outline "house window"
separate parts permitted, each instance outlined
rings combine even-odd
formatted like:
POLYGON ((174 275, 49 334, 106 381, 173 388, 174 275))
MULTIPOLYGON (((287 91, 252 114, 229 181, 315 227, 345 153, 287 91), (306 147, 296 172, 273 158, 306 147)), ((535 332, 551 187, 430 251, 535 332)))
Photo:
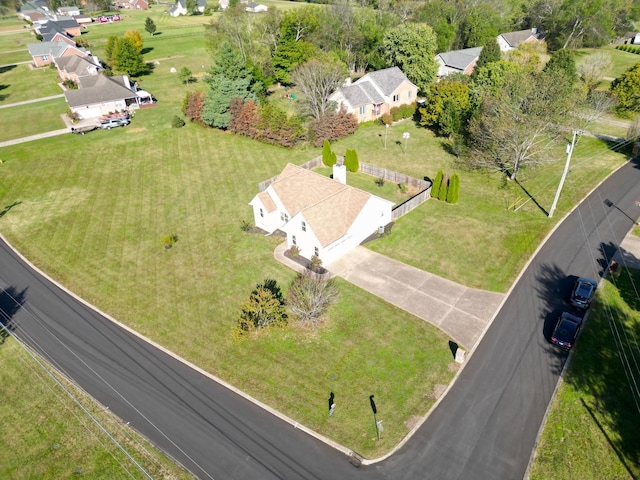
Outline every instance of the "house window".
POLYGON ((400 97, 399 94, 395 94, 397 95, 393 95, 393 102, 398 102, 400 97))
POLYGON ((412 92, 410 91, 408 91, 408 98, 411 99, 412 97, 412 92))
POLYGON ((319 257, 319 249, 318 247, 314 247, 314 255, 317 257, 319 257))
POLYGON ((281 212, 281 221, 287 223, 289 219, 288 214, 281 212))
POLYGON ((297 245, 297 240, 295 235, 292 235, 292 243, 293 245, 297 245))
POLYGON ((48 55, 43 55, 42 57, 42 61, 48 61, 48 55))
POLYGON ((307 222, 303 221, 301 223, 301 228, 303 232, 306 232, 306 223, 307 222))
POLYGON ((360 115, 364 115, 366 112, 366 107, 364 106, 360 106, 359 109, 359 113, 360 115))
POLYGON ((264 217, 264 213, 262 208, 260 208, 259 211, 260 217, 264 218, 262 217, 264 217))

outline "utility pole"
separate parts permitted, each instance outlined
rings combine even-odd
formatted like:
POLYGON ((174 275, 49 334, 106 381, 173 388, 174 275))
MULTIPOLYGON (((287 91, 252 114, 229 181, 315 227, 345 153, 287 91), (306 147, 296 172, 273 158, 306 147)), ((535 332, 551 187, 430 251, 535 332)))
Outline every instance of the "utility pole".
POLYGON ((560 196, 562 188, 569 170, 570 163, 572 154, 575 144, 576 140, 576 136, 578 135, 578 131, 574 129, 571 144, 567 144, 567 157, 565 165, 561 179, 551 207, 549 212, 548 217, 551 218, 553 214, 560 196))

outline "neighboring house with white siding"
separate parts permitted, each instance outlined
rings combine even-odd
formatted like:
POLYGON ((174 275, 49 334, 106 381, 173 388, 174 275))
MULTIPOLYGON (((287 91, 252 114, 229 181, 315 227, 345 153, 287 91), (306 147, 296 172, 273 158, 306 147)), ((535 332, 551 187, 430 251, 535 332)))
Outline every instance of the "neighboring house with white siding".
POLYGON ((522 44, 527 43, 539 43, 545 39, 545 35, 536 28, 529 29, 515 32, 510 32, 501 34, 497 37, 497 41, 502 52, 513 50, 517 48, 522 44))
POLYGON ((383 115, 390 112, 391 108, 406 104, 410 104, 416 101, 418 89, 397 66, 373 72, 367 74, 351 84, 349 81, 330 95, 329 100, 338 103, 338 109, 345 107, 346 111, 353 114, 357 118, 359 123, 378 119, 383 115))
POLYGON ((253 208, 255 225, 271 234, 278 229, 286 233, 288 249, 295 245, 299 250, 301 256, 310 259, 314 256, 320 257, 323 265, 328 265, 360 244, 367 238, 391 222, 393 203, 389 201, 342 183, 341 179, 346 179, 346 171, 344 165, 334 165, 334 180, 293 164, 288 164, 272 183, 263 191, 257 194, 249 203, 253 208))

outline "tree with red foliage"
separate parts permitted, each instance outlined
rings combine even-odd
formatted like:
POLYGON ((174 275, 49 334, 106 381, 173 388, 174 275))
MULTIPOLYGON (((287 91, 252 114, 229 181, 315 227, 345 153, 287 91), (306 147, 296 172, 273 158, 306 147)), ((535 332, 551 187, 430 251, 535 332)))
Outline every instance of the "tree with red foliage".
POLYGON ((355 132, 358 127, 358 122, 356 117, 352 114, 347 112, 343 105, 338 112, 327 111, 311 124, 309 135, 312 139, 314 146, 321 147, 325 139, 332 141, 345 137, 355 132))
POLYGON ((206 97, 205 93, 201 92, 188 92, 183 102, 183 106, 182 110, 185 115, 190 121, 202 124, 204 123, 201 116, 202 111, 204 103, 206 97))
POLYGON ((256 138, 257 131, 260 120, 260 114, 258 108, 252 99, 245 102, 240 98, 234 98, 231 102, 229 111, 230 117, 229 130, 239 134, 247 136, 251 138, 256 138))

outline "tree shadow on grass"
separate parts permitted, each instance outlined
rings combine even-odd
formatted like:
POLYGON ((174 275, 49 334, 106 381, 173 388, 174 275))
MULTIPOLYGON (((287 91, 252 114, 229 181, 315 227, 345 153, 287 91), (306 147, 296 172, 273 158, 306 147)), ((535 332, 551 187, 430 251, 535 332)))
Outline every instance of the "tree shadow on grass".
MULTIPOLYGON (((639 312, 635 310, 626 311, 612 304, 603 305, 597 298, 589 311, 589 315, 574 351, 575 355, 565 377, 565 381, 588 399, 582 403, 632 478, 637 478, 640 474, 640 436, 637 429, 640 424, 640 373, 635 362, 638 356, 640 332, 639 312)), ((640 271, 636 270, 630 272, 636 285, 640 285, 640 271)), ((628 293, 622 292, 628 287, 618 282, 623 299, 628 293)), ((607 288, 613 288, 607 278, 607 288)))
POLYGON ((144 55, 149 53, 154 50, 154 47, 145 47, 141 50, 141 54, 143 54, 144 55))
POLYGON ((0 74, 2 74, 12 70, 16 68, 16 65, 6 65, 1 67, 0 68, 0 74))
POLYGON ((0 344, 4 343, 6 339, 10 336, 15 327, 12 319, 24 303, 26 299, 26 289, 19 291, 14 286, 10 286, 0 291, 0 344))

